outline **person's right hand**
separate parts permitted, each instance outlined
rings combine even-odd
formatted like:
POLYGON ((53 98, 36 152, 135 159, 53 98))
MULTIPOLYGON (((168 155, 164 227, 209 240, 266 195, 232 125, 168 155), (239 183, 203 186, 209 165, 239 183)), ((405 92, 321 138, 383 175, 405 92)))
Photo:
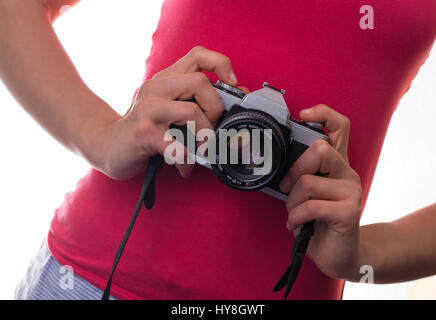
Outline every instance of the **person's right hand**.
MULTIPOLYGON (((132 105, 125 115, 109 125, 102 138, 102 146, 98 168, 111 178, 119 180, 131 178, 143 170, 149 157, 159 153, 163 155, 167 146, 173 142, 164 140, 165 133, 171 124, 183 125, 190 120, 195 121, 196 134, 202 128, 213 129, 223 110, 222 102, 205 74, 201 70, 215 71, 219 79, 231 85, 237 85, 237 80, 234 74, 229 58, 219 53, 197 46, 191 50, 188 54, 171 66, 155 75, 152 80, 146 80, 142 85, 132 105), (196 103, 186 100, 195 99, 196 103)), ((187 164, 175 164, 183 177, 189 176, 193 165, 187 164)))

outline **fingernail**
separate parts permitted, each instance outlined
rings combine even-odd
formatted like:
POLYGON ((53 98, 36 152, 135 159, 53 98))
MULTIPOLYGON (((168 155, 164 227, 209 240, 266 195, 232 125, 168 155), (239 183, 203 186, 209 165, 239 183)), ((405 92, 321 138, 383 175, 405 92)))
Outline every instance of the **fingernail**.
POLYGON ((279 186, 281 191, 286 193, 287 192, 289 191, 290 183, 291 183, 291 179, 287 176, 285 176, 280 183, 280 185, 279 186))
POLYGON ((232 69, 229 74, 229 79, 232 83, 232 84, 236 85, 238 81, 232 69))

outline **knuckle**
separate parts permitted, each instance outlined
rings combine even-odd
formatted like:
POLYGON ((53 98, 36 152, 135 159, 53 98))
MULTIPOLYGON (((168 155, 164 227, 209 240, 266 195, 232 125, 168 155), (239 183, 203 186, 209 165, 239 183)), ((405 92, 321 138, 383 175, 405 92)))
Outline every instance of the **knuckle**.
POLYGON ((351 193, 346 200, 344 200, 346 216, 352 221, 353 221, 357 218, 358 220, 360 217, 361 212, 362 196, 362 191, 359 187, 355 186, 350 186, 351 193))
POLYGON ((192 74, 193 79, 196 84, 201 85, 209 84, 209 81, 206 75, 202 72, 196 72, 192 74))
POLYGON ((356 204, 357 208, 355 208, 359 213, 360 214, 361 209, 361 205, 363 197, 362 188, 361 190, 360 186, 359 186, 354 193, 355 197, 353 202, 356 204))
POLYGON ((231 61, 230 58, 224 55, 221 55, 221 61, 223 65, 231 65, 231 61))
POLYGON ((195 118, 196 118, 200 111, 199 107, 194 103, 192 101, 191 103, 187 103, 184 114, 185 114, 186 119, 191 120, 192 120, 195 118))
POLYGON ((311 175, 302 175, 298 180, 298 184, 299 188, 307 194, 310 195, 314 187, 313 180, 311 175))
POLYGON ((295 222, 295 219, 292 213, 293 212, 289 212, 287 218, 287 222, 290 226, 294 226, 295 222))
POLYGON ((294 177, 298 177, 299 173, 302 172, 302 169, 299 161, 298 160, 294 162, 288 171, 288 173, 286 174, 289 178, 294 177))
POLYGON ((319 111, 331 109, 327 104, 322 103, 315 106, 315 108, 319 110, 319 111))
POLYGON ((142 97, 137 96, 134 103, 134 108, 136 112, 137 116, 141 117, 145 116, 150 109, 153 108, 153 105, 148 102, 147 100, 142 97))
POLYGON ((349 216, 351 221, 353 221, 360 218, 361 209, 361 205, 360 202, 359 202, 354 199, 350 201, 349 201, 347 205, 348 209, 347 211, 351 213, 349 216))
POLYGON ((154 124, 150 121, 146 120, 143 120, 139 122, 140 123, 136 126, 135 133, 135 139, 141 141, 145 138, 149 139, 148 138, 154 133, 155 128, 154 124))
POLYGON ((331 108, 327 105, 328 104, 322 103, 320 104, 316 107, 323 109, 331 108))
POLYGON ((343 115, 341 115, 341 117, 342 127, 346 129, 348 132, 348 130, 350 127, 350 120, 347 116, 343 115))
POLYGON ((305 202, 305 211, 306 209, 307 213, 311 213, 314 214, 319 212, 320 208, 318 202, 311 200, 309 200, 305 202))
POLYGON ((148 79, 144 81, 141 87, 144 88, 149 88, 153 86, 156 81, 157 80, 152 79, 148 79))
POLYGON ((360 189, 361 187, 361 179, 359 174, 355 171, 349 167, 351 171, 351 178, 360 189))
POLYGON ((202 53, 202 52, 206 50, 205 49, 204 47, 200 45, 198 45, 194 46, 190 51, 189 54, 194 55, 192 56, 197 56, 202 53))
POLYGON ((343 115, 342 114, 344 125, 348 127, 350 126, 350 120, 347 116, 343 115))
POLYGON ((330 145, 327 141, 323 140, 318 140, 314 142, 311 147, 316 153, 321 155, 327 153, 330 147, 330 145))
POLYGON ((192 50, 192 51, 197 52, 205 50, 205 49, 204 47, 200 45, 197 45, 193 47, 192 50))
POLYGON ((146 95, 152 91, 155 83, 157 81, 154 79, 146 79, 142 84, 138 93, 138 96, 141 96, 146 95))
MULTIPOLYGON (((354 192, 354 193, 359 194, 360 194, 361 196, 362 192, 361 184, 357 182, 353 182, 354 192)), ((360 180, 360 178, 358 174, 355 174, 356 178, 360 180)))
POLYGON ((360 202, 356 202, 353 208, 353 212, 354 212, 356 218, 359 219, 361 215, 361 206, 360 202))

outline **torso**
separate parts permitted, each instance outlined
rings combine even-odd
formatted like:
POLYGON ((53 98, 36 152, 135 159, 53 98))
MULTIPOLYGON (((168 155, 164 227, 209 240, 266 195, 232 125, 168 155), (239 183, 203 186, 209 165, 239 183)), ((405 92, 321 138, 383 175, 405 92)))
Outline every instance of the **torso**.
MULTIPOLYGON (((272 1, 266 5, 264 1, 220 1, 166 0, 147 63, 146 79, 172 64, 197 44, 227 55, 231 59, 240 84, 252 90, 258 89, 264 81, 286 90, 285 98, 293 117, 297 117, 299 110, 323 102, 351 119, 349 150, 350 165, 361 177, 365 203, 389 121, 395 108, 430 51, 436 32, 436 0, 416 2, 383 0, 374 5, 374 29, 362 30, 359 25, 361 1, 272 1)), ((225 186, 207 169, 198 166, 187 181, 179 177, 175 168, 165 167, 158 177, 156 204, 152 211, 140 215, 114 278, 112 294, 119 298, 170 299, 280 299, 280 294, 272 293, 272 288, 288 264, 293 237, 285 226, 287 214, 283 203, 260 192, 240 192, 225 186)), ((76 190, 68 195, 54 217, 49 235, 50 250, 60 263, 72 265, 77 273, 98 287, 103 288, 117 247, 136 203, 143 176, 121 182, 114 181, 92 169, 78 184, 76 190)), ((325 277, 310 259, 306 259, 290 298, 299 299, 341 299, 343 282, 325 277)))

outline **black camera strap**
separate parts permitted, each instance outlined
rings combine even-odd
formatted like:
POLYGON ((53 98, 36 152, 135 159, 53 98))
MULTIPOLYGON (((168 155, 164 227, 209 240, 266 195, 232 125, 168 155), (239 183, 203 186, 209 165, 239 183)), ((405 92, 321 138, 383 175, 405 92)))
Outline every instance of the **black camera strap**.
POLYGON ((143 203, 148 211, 153 207, 155 200, 155 179, 157 174, 159 173, 163 163, 163 157, 159 154, 150 158, 146 171, 145 175, 144 182, 138 202, 135 209, 125 233, 117 250, 113 263, 111 272, 109 277, 103 294, 101 300, 109 300, 112 278, 119 262, 126 245, 129 237, 139 213, 143 203))
POLYGON ((283 300, 286 300, 289 294, 298 275, 306 254, 309 243, 311 238, 314 233, 314 225, 315 221, 310 221, 302 225, 301 229, 294 242, 292 249, 290 259, 293 260, 283 275, 274 287, 273 290, 275 292, 279 291, 286 286, 284 295, 283 300))
MULTIPOLYGON (((109 300, 111 287, 112 279, 135 223, 143 203, 147 210, 151 210, 155 202, 155 185, 156 175, 159 173, 163 163, 163 157, 160 155, 155 155, 149 159, 149 162, 145 174, 144 182, 140 196, 127 228, 124 234, 115 256, 110 274, 103 294, 101 300, 109 300)), ((304 259, 310 239, 314 232, 314 225, 315 221, 311 221, 304 224, 295 240, 290 257, 292 262, 276 285, 274 287, 274 293, 286 286, 286 288, 283 300, 286 299, 298 275, 304 259)))

